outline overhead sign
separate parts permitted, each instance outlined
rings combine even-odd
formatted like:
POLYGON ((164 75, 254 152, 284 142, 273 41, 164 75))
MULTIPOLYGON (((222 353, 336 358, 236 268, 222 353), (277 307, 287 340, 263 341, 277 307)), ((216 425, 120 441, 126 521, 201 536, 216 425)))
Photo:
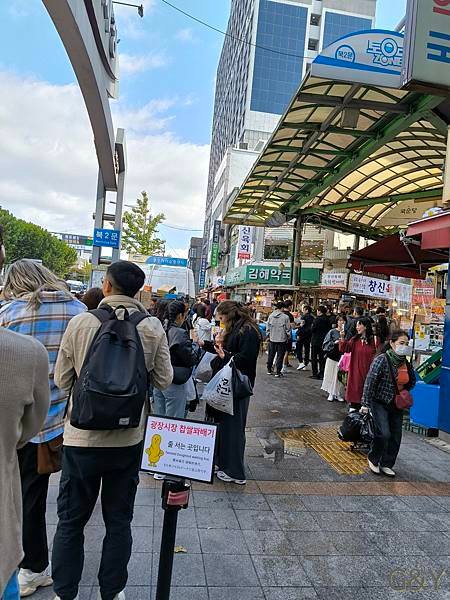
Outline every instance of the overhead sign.
POLYGON ((214 220, 213 234, 211 254, 210 264, 211 268, 215 268, 218 266, 219 256, 220 235, 221 227, 221 220, 214 220))
POLYGON ((388 281, 355 274, 351 274, 350 277, 349 288, 349 292, 353 294, 376 298, 386 299, 387 300, 391 299, 391 283, 388 281))
POLYGON ((252 236, 253 228, 250 226, 239 226, 238 251, 237 257, 240 259, 249 260, 251 257, 251 250, 252 236))
POLYGON ((321 285, 323 287, 341 289, 347 290, 348 273, 336 272, 325 272, 322 274, 321 285))
POLYGON ((199 289, 204 289, 205 285, 206 278, 207 262, 207 257, 204 255, 202 255, 200 268, 198 286, 199 284, 199 289))
POLYGON ((204 482, 212 483, 214 472, 214 456, 217 434, 217 424, 162 417, 150 415, 147 420, 141 466, 141 470, 204 482))
POLYGON ((313 62, 311 68, 311 75, 315 77, 377 85, 390 88, 401 88, 401 73, 403 64, 404 38, 403 34, 386 30, 374 29, 353 33, 345 36, 336 41, 322 51, 313 62))
POLYGON ((166 266, 188 267, 188 260, 186 259, 174 257, 158 256, 151 256, 147 258, 146 263, 147 264, 166 266))
POLYGON ((103 229, 98 228, 94 229, 93 244, 96 247, 107 247, 116 249, 120 249, 120 230, 103 229))
POLYGON ((435 206, 435 201, 418 203, 413 200, 409 200, 398 204, 390 210, 378 221, 377 226, 382 227, 398 227, 405 226, 412 222, 421 218, 425 212, 435 206))
POLYGON ((428 93, 432 93, 433 89, 442 90, 450 90, 450 0, 408 0, 405 30, 406 43, 405 52, 405 62, 402 74, 402 85, 410 89, 422 89, 426 85, 428 93))

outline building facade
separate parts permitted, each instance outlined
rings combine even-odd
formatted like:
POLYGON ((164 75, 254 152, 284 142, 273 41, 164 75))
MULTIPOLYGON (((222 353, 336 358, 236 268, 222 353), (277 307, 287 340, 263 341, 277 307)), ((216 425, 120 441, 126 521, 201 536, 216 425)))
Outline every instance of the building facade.
MULTIPOLYGON (((210 264, 213 251, 214 224, 222 220, 225 206, 235 186, 240 187, 254 162, 266 143, 299 86, 307 67, 322 49, 343 35, 373 27, 377 0, 232 0, 226 38, 222 49, 217 72, 203 243, 203 267, 199 283, 205 282, 225 265, 210 264), (233 160, 238 152, 241 162, 233 160)), ((221 246, 227 247, 228 228, 221 228, 221 246)))

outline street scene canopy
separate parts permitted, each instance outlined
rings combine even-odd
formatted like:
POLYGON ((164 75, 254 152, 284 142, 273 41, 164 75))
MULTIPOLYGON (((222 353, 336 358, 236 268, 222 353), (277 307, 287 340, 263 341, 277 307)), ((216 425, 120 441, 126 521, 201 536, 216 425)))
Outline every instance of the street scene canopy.
POLYGON ((448 250, 422 250, 420 241, 405 237, 397 233, 389 236, 352 254, 348 262, 348 267, 354 271, 362 271, 393 276, 424 279, 429 268, 448 260, 448 250))
POLYGON ((445 157, 448 118, 443 98, 414 92, 363 84, 321 79, 308 74, 264 150, 238 193, 227 208, 225 222, 261 226, 268 225, 273 217, 281 213, 289 220, 298 215, 315 215, 323 226, 376 239, 397 230, 385 217, 391 209, 404 201, 429 202, 442 200, 442 174, 445 157))

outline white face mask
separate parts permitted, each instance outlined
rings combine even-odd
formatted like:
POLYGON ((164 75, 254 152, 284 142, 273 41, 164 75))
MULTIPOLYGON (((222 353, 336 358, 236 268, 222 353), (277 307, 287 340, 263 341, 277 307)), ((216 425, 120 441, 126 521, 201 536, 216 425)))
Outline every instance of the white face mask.
POLYGON ((394 352, 400 357, 408 357, 412 356, 412 348, 408 345, 399 345, 394 348, 394 352))

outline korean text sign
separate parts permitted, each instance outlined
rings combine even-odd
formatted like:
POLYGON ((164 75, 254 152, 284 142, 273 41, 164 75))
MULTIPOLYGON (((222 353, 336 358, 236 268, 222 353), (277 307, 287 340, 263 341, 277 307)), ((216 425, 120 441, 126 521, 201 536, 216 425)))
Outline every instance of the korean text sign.
POLYGON ((217 425, 214 424, 162 417, 152 415, 147 418, 144 447, 141 464, 141 470, 211 483, 213 479, 214 455, 217 433, 217 425))
POLYGON ((94 231, 93 245, 97 247, 108 247, 116 249, 120 248, 120 230, 101 229, 97 228, 94 231))
POLYGON ((239 229, 238 252, 238 259, 245 259, 247 260, 251 258, 252 229, 252 227, 248 226, 240 226, 239 229))
POLYGON ((425 83, 439 89, 450 87, 450 0, 408 0, 406 28, 406 60, 402 80, 403 85, 414 88, 415 83, 425 83))

